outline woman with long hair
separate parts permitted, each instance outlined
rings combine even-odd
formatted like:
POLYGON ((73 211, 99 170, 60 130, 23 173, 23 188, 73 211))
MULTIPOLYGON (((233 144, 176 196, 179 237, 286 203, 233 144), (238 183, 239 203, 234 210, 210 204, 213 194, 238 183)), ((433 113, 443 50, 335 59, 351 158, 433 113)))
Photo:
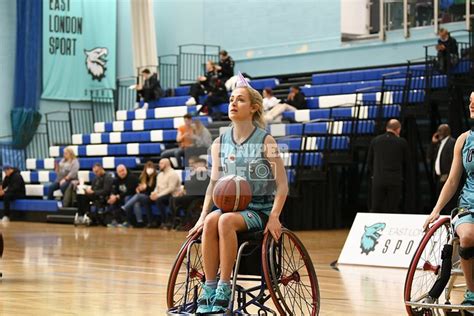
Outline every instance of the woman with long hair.
POLYGON ((63 159, 57 164, 56 169, 56 181, 49 186, 48 195, 48 199, 51 200, 54 198, 54 191, 60 189, 63 195, 73 180, 78 180, 78 173, 80 166, 79 162, 72 148, 70 147, 65 147, 63 155, 63 159))

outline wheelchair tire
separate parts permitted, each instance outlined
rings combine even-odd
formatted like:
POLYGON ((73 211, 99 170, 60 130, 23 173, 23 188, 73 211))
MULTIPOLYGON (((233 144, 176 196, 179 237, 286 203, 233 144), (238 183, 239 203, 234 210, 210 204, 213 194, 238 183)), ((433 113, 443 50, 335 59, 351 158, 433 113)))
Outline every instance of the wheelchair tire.
POLYGON ((279 242, 277 244, 269 233, 264 237, 262 251, 262 262, 265 281, 268 289, 279 315, 318 315, 320 307, 320 295, 318 282, 315 270, 309 254, 297 236, 292 232, 284 228, 279 242))
POLYGON ((194 242, 200 238, 200 234, 195 234, 184 242, 177 256, 174 264, 171 270, 167 287, 167 301, 168 309, 179 307, 183 305, 185 296, 187 303, 192 303, 194 300, 195 289, 197 289, 197 295, 199 295, 201 288, 201 284, 204 280, 204 275, 200 242, 194 242), (189 247, 192 247, 190 251, 191 263, 190 269, 191 271, 191 276, 187 292, 186 289, 187 264, 188 262, 186 256, 189 247))
MULTIPOLYGON (((414 299, 417 300, 426 297, 438 278, 442 262, 441 253, 445 244, 447 244, 451 237, 450 222, 450 218, 442 218, 437 221, 424 235, 413 257, 408 269, 404 289, 404 298, 405 302, 409 302, 414 299)), ((421 308, 417 308, 407 305, 406 308, 408 315, 431 315, 431 311, 421 308)))

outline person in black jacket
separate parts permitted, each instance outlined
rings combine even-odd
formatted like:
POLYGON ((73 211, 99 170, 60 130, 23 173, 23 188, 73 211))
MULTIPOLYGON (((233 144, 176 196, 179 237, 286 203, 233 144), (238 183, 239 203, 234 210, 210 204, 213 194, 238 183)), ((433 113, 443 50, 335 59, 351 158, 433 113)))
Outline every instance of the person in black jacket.
POLYGON ((2 222, 9 222, 10 214, 10 205, 12 201, 25 197, 25 183, 23 179, 19 170, 11 166, 8 165, 3 167, 3 170, 5 174, 0 191, 0 199, 3 200, 4 206, 4 210, 2 220, 2 222))
MULTIPOLYGON (((441 124, 438 128, 436 133, 433 134, 432 139, 432 143, 428 151, 428 158, 431 164, 433 172, 433 178, 435 183, 436 197, 438 197, 449 175, 453 158, 453 154, 456 140, 451 135, 451 131, 449 125, 445 124, 441 124)), ((444 210, 450 211, 456 207, 457 201, 457 196, 460 192, 457 192, 444 208, 444 210)))
POLYGON ((222 114, 221 112, 215 110, 215 106, 216 107, 223 103, 228 102, 228 98, 227 91, 221 79, 216 78, 212 78, 208 90, 208 95, 203 107, 199 111, 199 112, 203 109, 207 109, 209 115, 215 120, 221 120, 222 114))
POLYGON ((438 52, 437 56, 438 60, 439 70, 444 73, 447 73, 449 69, 450 69, 457 64, 459 58, 458 45, 456 39, 451 36, 449 32, 445 29, 441 28, 438 33, 439 36, 438 43, 436 46, 436 49, 438 52))
POLYGON ((401 125, 398 120, 392 119, 387 124, 385 133, 376 137, 371 141, 368 154, 368 169, 372 179, 371 206, 371 211, 376 212, 387 212, 394 213, 400 211, 400 205, 402 193, 402 183, 407 174, 410 167, 409 162, 409 150, 407 141, 400 137, 401 125))
POLYGON ((97 211, 103 210, 106 207, 108 198, 112 192, 113 186, 113 179, 111 175, 105 172, 104 168, 100 163, 96 163, 93 167, 93 173, 95 174, 95 178, 92 182, 90 187, 83 189, 79 185, 77 198, 78 202, 78 212, 76 215, 74 222, 75 225, 82 224, 90 225, 93 221, 91 217, 90 208, 91 203, 94 205, 97 211))
POLYGON ((119 225, 125 228, 129 226, 127 218, 125 213, 122 207, 131 197, 135 195, 139 182, 138 177, 131 173, 129 171, 123 164, 119 164, 116 169, 116 176, 114 180, 113 190, 112 194, 108 197, 107 203, 109 206, 109 210, 112 214, 113 218, 110 226, 115 227, 119 223, 123 223, 119 225))
POLYGON ((156 101, 160 99, 164 94, 159 81, 156 73, 152 74, 149 69, 144 69, 141 73, 143 77, 144 81, 143 86, 138 86, 137 89, 139 99, 142 98, 145 102, 156 101))
POLYGON ((298 110, 302 109, 306 109, 306 101, 305 96, 303 92, 301 92, 300 87, 296 85, 295 85, 290 88, 290 92, 285 103, 290 105, 297 109, 298 110))
POLYGON ((223 50, 222 49, 219 53, 220 60, 218 65, 216 67, 218 74, 219 79, 223 82, 223 86, 227 80, 234 76, 234 69, 235 63, 231 56, 229 55, 227 51, 223 50))
POLYGON ((206 61, 206 71, 205 75, 197 77, 197 82, 191 85, 189 95, 190 93, 190 98, 186 102, 186 106, 192 106, 200 103, 199 97, 207 94, 210 90, 210 85, 213 80, 218 78, 218 72, 215 63, 211 60, 206 61))

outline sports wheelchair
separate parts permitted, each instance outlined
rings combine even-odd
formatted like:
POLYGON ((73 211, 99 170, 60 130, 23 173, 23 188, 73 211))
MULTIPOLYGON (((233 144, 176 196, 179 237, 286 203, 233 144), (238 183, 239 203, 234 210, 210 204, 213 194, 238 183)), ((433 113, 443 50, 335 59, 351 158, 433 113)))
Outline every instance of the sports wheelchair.
MULTIPOLYGON (((450 218, 446 217, 440 219, 426 232, 421 241, 410 264, 405 282, 404 293, 404 299, 408 315, 418 316, 419 315, 474 315, 474 306, 467 306, 451 304, 451 295, 456 294, 456 300, 462 300, 462 296, 463 292, 454 290, 459 289, 465 289, 465 284, 456 283, 456 278, 463 275, 460 264, 459 249, 459 239, 452 227, 450 218)), ((454 209, 452 216, 456 216, 459 209, 454 209)))
MULTIPOLYGON (((279 242, 275 242, 270 234, 263 235, 263 231, 239 233, 238 238, 239 247, 236 262, 234 266, 232 281, 232 294, 229 306, 226 312, 212 315, 318 315, 320 307, 320 296, 318 282, 314 267, 307 251, 296 235, 292 232, 284 228, 279 242), (271 299, 273 303, 272 309, 266 303, 271 299)), ((167 295, 168 315, 196 315, 197 301, 201 291, 201 283, 205 281, 203 269, 201 247, 201 235, 197 233, 185 241, 178 254, 170 274, 167 289, 167 295)))

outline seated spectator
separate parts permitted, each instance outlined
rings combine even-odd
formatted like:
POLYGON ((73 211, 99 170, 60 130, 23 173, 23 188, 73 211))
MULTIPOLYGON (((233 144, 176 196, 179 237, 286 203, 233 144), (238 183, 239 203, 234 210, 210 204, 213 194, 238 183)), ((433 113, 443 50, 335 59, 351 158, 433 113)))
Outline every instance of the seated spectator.
POLYGON ((306 100, 304 94, 300 90, 299 86, 292 86, 289 93, 286 103, 278 103, 280 100, 274 97, 271 89, 265 89, 263 93, 264 97, 263 101, 264 103, 264 108, 265 112, 264 117, 267 123, 277 122, 281 122, 282 117, 282 113, 288 111, 293 112, 297 110, 306 108, 306 100))
POLYGON ((179 175, 175 171, 172 167, 169 159, 164 158, 160 160, 159 165, 159 172, 157 177, 155 190, 151 193, 150 197, 151 201, 155 202, 157 206, 159 219, 157 223, 157 221, 152 218, 150 227, 159 227, 159 222, 164 223, 168 223, 167 218, 168 213, 167 208, 169 205, 169 201, 172 195, 179 191, 181 184, 181 180, 179 175))
POLYGON ((459 57, 458 47, 457 42, 455 38, 451 37, 450 33, 445 29, 441 28, 438 33, 439 36, 438 43, 436 46, 436 50, 438 51, 437 58, 438 65, 440 72, 447 73, 449 69, 450 69, 458 63, 459 57))
POLYGON ((193 146, 189 147, 186 151, 186 157, 198 156, 202 155, 207 154, 210 147, 212 143, 212 136, 208 129, 204 126, 200 120, 194 120, 193 125, 192 123, 193 133, 192 138, 193 142, 193 146))
POLYGON ((218 76, 218 73, 214 62, 209 59, 206 63, 206 75, 197 77, 197 82, 190 86, 190 98, 186 101, 186 105, 189 106, 199 104, 199 97, 208 94, 210 87, 211 81, 214 77, 215 80, 218 76))
POLYGON ((124 216, 126 215, 122 208, 126 202, 132 198, 135 195, 139 182, 138 178, 127 169, 124 165, 121 164, 116 167, 116 176, 114 180, 113 190, 112 194, 108 197, 107 203, 109 207, 109 210, 113 217, 112 221, 108 227, 117 227, 115 226, 127 227, 129 226, 127 218, 124 216))
POLYGON ((219 64, 215 67, 218 72, 218 77, 221 81, 223 84, 232 77, 234 76, 234 67, 235 63, 231 56, 229 55, 227 51, 223 50, 222 49, 219 53, 219 57, 220 59, 219 64))
POLYGON ((135 190, 135 193, 132 198, 129 199, 122 208, 126 213, 130 223, 135 223, 135 227, 145 227, 142 214, 142 208, 145 208, 149 225, 151 225, 151 217, 152 219, 150 204, 150 195, 154 190, 156 186, 157 172, 153 162, 151 161, 147 161, 141 174, 139 178, 139 183, 135 190), (132 212, 134 213, 135 219, 133 219, 132 212))
POLYGON ((207 109, 208 114, 215 120, 221 120, 222 113, 214 109, 217 107, 223 103, 228 102, 228 96, 227 91, 221 80, 217 78, 212 78, 209 86, 208 91, 207 97, 202 108, 201 108, 199 112, 207 109))
POLYGON ((184 125, 178 127, 178 132, 176 140, 179 145, 179 148, 173 148, 165 150, 161 155, 162 158, 166 158, 175 157, 177 161, 178 167, 183 165, 182 160, 185 154, 185 150, 193 146, 193 131, 192 124, 193 122, 191 114, 186 114, 182 117, 184 117, 184 125))
POLYGON ((151 101, 156 101, 160 99, 164 94, 164 93, 161 87, 160 82, 156 73, 151 74, 150 69, 144 69, 141 73, 144 81, 143 86, 137 84, 137 95, 138 101, 143 100, 145 103, 145 108, 147 108, 147 103, 151 101))
POLYGON ((63 158, 56 166, 56 178, 55 182, 50 185, 48 191, 48 199, 51 200, 54 198, 54 191, 60 189, 63 196, 71 183, 71 181, 78 179, 78 173, 80 166, 79 162, 74 153, 71 147, 66 147, 63 154, 63 158))
POLYGON ((210 178, 208 173, 207 162, 205 159, 196 158, 192 164, 190 162, 190 173, 186 177, 184 188, 176 193, 170 200, 172 215, 172 223, 174 228, 187 230, 193 227, 196 221, 199 216, 199 212, 195 214, 192 214, 192 210, 201 203, 202 205, 210 178), (180 219, 177 216, 180 209, 184 209, 184 218, 180 219), (197 214, 197 216, 192 216, 197 214))
POLYGON ((2 186, 0 190, 0 200, 2 200, 4 204, 2 222, 5 223, 9 222, 11 213, 10 206, 11 202, 17 199, 25 198, 25 183, 23 179, 19 170, 11 166, 7 165, 3 167, 3 169, 5 176, 3 179, 2 186))
POLYGON ((97 211, 105 209, 109 197, 112 192, 113 186, 113 179, 111 175, 106 172, 100 163, 96 163, 92 169, 95 175, 95 179, 92 181, 91 186, 87 186, 79 185, 77 194, 78 208, 78 212, 75 217, 74 222, 75 225, 84 224, 89 225, 96 221, 94 217, 90 214, 91 203, 93 204, 97 211))

